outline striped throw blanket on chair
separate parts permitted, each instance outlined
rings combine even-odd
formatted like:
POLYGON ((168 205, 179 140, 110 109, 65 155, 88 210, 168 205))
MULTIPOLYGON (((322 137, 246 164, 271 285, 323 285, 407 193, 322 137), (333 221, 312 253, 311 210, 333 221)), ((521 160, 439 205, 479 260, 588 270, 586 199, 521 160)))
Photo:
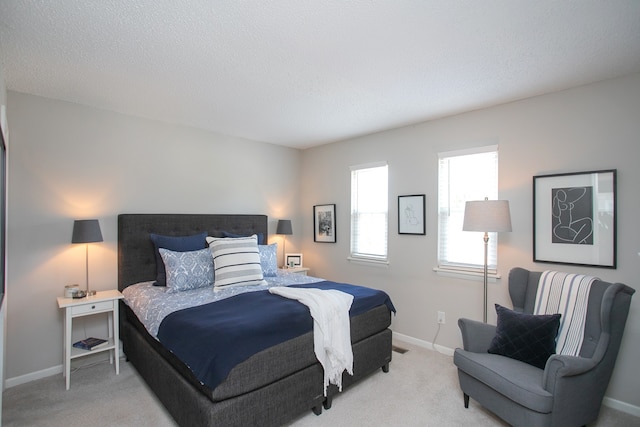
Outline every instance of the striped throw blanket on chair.
POLYGON ((560 325, 556 345, 556 353, 558 354, 578 356, 582 345, 589 294, 590 289, 595 277, 554 271, 544 271, 540 278, 536 296, 534 314, 561 314, 560 325))

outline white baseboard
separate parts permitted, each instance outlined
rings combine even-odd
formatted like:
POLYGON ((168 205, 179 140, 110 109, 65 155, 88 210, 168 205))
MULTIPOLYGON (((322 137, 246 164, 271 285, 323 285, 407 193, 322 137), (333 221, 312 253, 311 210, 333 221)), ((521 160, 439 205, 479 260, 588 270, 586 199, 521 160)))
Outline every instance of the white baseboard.
POLYGON ((393 338, 398 340, 434 351, 437 351, 444 354, 449 356, 453 356, 455 350, 453 349, 429 342, 411 337, 406 335, 395 332, 393 332, 393 338))
MULTIPOLYGON (((5 379, 4 386, 5 389, 9 388, 33 381, 55 375, 61 375, 63 372, 63 365, 61 364, 46 369, 11 378, 5 379)), ((90 365, 99 361, 108 361, 108 354, 111 352, 102 352, 94 355, 88 355, 79 359, 74 359, 70 369, 79 368, 90 365)), ((121 347, 119 353, 121 359, 125 357, 121 347)))
MULTIPOLYGON (((428 349, 429 350, 436 351, 451 356, 455 353, 453 349, 436 344, 435 347, 432 343, 395 332, 393 332, 393 338, 398 340, 404 342, 428 349)), ((638 417, 640 417, 640 407, 618 400, 605 396, 603 400, 603 405, 616 410, 638 417)))
POLYGON ((640 417, 640 407, 618 400, 611 398, 605 396, 603 400, 603 405, 637 417, 640 417))
POLYGON ((63 365, 58 365, 53 367, 38 371, 15 377, 6 379, 5 382, 5 388, 9 388, 26 383, 58 374, 62 374, 63 370, 63 365))

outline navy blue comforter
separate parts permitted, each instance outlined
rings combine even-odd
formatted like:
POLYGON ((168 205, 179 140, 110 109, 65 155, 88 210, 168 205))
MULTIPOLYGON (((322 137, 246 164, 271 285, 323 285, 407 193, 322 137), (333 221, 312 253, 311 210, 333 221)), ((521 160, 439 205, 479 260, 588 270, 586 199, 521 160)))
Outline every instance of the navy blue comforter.
MULTIPOLYGON (((238 295, 219 301, 178 311, 166 316, 159 327, 158 338, 162 344, 181 359, 193 372, 203 385, 213 389, 223 381, 234 366, 263 350, 312 331, 313 323, 308 307, 296 301, 271 294, 267 291, 257 291, 238 295)), ((325 281, 324 282, 296 285, 291 287, 310 288, 335 289, 351 294, 354 298, 350 311, 350 316, 355 316, 384 303, 394 313, 395 309, 389 297, 385 292, 359 286, 325 281)))

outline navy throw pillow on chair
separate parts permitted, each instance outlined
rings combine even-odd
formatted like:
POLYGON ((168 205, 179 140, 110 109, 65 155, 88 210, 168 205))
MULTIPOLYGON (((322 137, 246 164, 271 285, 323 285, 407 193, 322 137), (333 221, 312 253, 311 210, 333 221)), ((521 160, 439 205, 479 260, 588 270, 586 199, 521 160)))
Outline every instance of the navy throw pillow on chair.
POLYGON ((497 320, 496 334, 493 339, 488 350, 489 353, 501 355, 528 363, 541 369, 545 368, 546 362, 551 355, 555 354, 556 339, 560 323, 561 314, 541 315, 535 315, 513 311, 505 307, 495 304, 497 320))

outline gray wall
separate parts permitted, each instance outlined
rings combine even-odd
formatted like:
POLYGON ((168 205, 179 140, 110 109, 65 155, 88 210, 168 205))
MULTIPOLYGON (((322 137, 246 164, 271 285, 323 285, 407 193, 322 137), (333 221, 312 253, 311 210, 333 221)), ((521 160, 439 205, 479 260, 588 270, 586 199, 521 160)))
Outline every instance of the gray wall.
MULTIPOLYGON (((530 99, 306 150, 302 158, 302 203, 305 216, 305 236, 313 236, 312 205, 336 202, 337 244, 314 243, 311 238, 304 240, 305 263, 319 275, 340 281, 353 282, 383 289, 391 295, 399 313, 393 320, 393 331, 428 343, 433 342, 437 330, 436 311, 446 312, 446 324, 441 328, 436 343, 451 349, 462 345, 456 320, 462 316, 482 320, 482 285, 480 281, 444 277, 434 272, 437 261, 437 152, 499 143, 499 197, 510 200, 513 232, 499 235, 499 270, 503 279, 489 285, 489 305, 496 303, 510 306, 506 278, 510 269, 516 266, 537 270, 554 269, 595 275, 610 281, 620 281, 640 290, 639 272, 640 228, 636 224, 640 210, 638 191, 640 184, 640 74, 530 99), (595 170, 618 169, 618 268, 614 270, 532 263, 532 179, 534 175, 595 170), (385 268, 350 263, 347 259, 349 252, 350 165, 387 160, 389 167, 389 267, 385 268), (426 194, 427 207, 426 236, 397 235, 397 195, 426 194)), ((633 301, 624 341, 608 397, 640 407, 640 375, 636 367, 640 356, 640 294, 633 301)), ((495 322, 495 311, 489 308, 489 322, 495 322)))
MULTIPOLYGON (((9 227, 8 231, 9 293, 8 303, 6 377, 16 383, 33 377, 33 373, 51 374, 59 370, 62 360, 63 313, 57 306, 56 297, 62 295, 64 286, 72 283, 85 284, 85 247, 70 244, 73 220, 77 218, 99 218, 105 242, 91 245, 89 252, 90 287, 97 290, 117 288, 117 214, 122 213, 253 213, 270 215, 270 232, 274 232, 277 218, 290 218, 299 224, 295 215, 300 151, 283 147, 227 137, 206 132, 113 113, 10 91, 8 95, 12 143, 10 167, 9 227)), ((82 337, 84 325, 89 335, 106 333, 105 321, 83 317, 74 331, 82 337)), ((287 250, 295 250, 295 239, 287 239, 287 250)))
MULTIPOLYGON (((436 262, 437 152, 496 143, 500 144, 500 196, 510 200, 514 232, 500 235, 499 266, 504 279, 512 266, 575 271, 575 267, 535 264, 531 260, 532 175, 611 168, 618 168, 618 270, 578 268, 583 272, 638 287, 640 229, 634 226, 640 207, 637 189, 640 184, 640 172, 636 165, 640 152, 640 74, 632 76, 302 151, 247 141, 12 92, 8 96, 11 131, 9 254, 9 290, 6 377, 14 380, 59 372, 62 361, 62 314, 54 301, 67 283, 84 283, 84 248, 69 244, 73 218, 96 217, 101 220, 105 242, 91 246, 90 270, 92 287, 100 290, 116 287, 116 214, 123 212, 209 212, 269 214, 271 234, 277 218, 294 219, 294 235, 287 238, 287 252, 303 251, 305 266, 311 267, 313 274, 388 290, 399 311, 393 322, 393 331, 424 343, 432 342, 436 332, 436 311, 446 311, 446 321, 435 343, 451 348, 461 345, 456 319, 460 317, 481 318, 482 285, 477 281, 442 277, 433 272, 436 262), (390 170, 390 266, 386 268, 349 264, 349 165, 387 159, 390 170), (397 234, 397 195, 418 193, 427 195, 427 236, 401 236, 397 234), (337 203, 337 244, 313 243, 312 205, 337 203)), ((635 297, 609 397, 640 407, 639 376, 634 366, 640 355, 639 296, 635 297)), ((505 279, 490 285, 490 301, 509 305, 505 279)), ((89 332, 102 325, 87 324, 89 332)))

